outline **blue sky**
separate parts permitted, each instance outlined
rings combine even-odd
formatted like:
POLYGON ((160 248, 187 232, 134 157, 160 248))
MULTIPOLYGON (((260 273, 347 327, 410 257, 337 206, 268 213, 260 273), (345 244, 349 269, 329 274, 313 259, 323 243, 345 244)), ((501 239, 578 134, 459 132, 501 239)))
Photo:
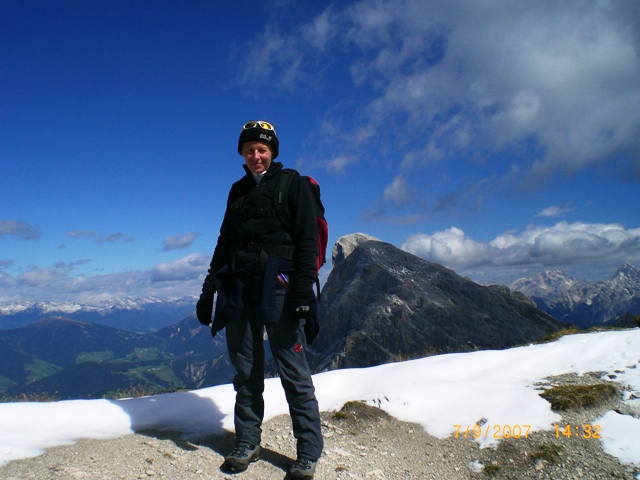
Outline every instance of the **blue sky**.
POLYGON ((198 294, 217 238, 229 185, 243 174, 236 146, 241 125, 249 119, 267 119, 276 125, 281 144, 279 161, 319 180, 330 226, 330 246, 342 235, 359 232, 372 235, 483 283, 512 281, 551 268, 591 280, 609 277, 623 261, 640 267, 640 66, 640 5, 636 2, 453 1, 449 2, 367 0, 330 3, 283 0, 229 4, 222 10, 212 2, 142 1, 138 2, 6 0, 0 4, 0 300, 86 300, 122 296, 198 294))

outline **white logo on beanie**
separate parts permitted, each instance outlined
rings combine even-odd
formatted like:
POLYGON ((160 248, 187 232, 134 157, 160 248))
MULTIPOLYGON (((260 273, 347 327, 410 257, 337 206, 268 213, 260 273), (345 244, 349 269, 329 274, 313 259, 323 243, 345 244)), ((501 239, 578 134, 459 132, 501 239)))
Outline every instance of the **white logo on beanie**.
POLYGON ((271 141, 272 139, 272 137, 270 136, 268 136, 264 134, 260 134, 260 138, 263 139, 268 140, 266 141, 271 141))

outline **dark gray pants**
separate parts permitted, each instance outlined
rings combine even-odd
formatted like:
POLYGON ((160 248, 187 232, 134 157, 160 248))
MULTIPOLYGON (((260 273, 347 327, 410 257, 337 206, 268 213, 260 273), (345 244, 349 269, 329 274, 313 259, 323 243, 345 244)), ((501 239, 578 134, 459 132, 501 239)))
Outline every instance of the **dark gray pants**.
MULTIPOLYGON (((285 288, 278 288, 276 301, 280 312, 278 323, 265 325, 270 346, 286 397, 292 422, 294 435, 297 440, 297 457, 317 461, 322 453, 323 445, 319 411, 311 376, 305 354, 306 343, 303 325, 295 325, 291 318, 290 298, 285 296, 285 288)), ((237 372, 233 381, 236 397, 234 416, 236 435, 236 444, 259 445, 261 438, 261 427, 264 414, 264 402, 263 398, 265 353, 263 337, 264 327, 251 321, 255 315, 256 307, 246 304, 242 317, 238 320, 229 321, 226 326, 226 337, 230 360, 237 372)))

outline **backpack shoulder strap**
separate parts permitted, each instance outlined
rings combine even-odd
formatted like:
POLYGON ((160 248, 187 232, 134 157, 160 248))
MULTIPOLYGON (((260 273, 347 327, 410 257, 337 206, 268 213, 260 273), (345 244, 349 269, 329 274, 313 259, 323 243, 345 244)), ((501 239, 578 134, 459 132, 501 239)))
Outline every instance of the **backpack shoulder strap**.
POLYGON ((289 186, 292 178, 295 172, 295 170, 288 168, 282 169, 282 171, 277 181, 273 197, 273 207, 279 217, 283 223, 286 229, 290 231, 292 227, 292 221, 291 214, 288 209, 287 199, 289 186))

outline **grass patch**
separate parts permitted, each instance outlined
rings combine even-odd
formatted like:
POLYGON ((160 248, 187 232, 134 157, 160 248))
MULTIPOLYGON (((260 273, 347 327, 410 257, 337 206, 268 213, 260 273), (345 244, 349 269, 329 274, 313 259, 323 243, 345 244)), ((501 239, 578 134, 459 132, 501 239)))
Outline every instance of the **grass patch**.
POLYGON ((35 394, 28 394, 22 393, 9 396, 0 396, 0 403, 8 403, 31 402, 52 402, 60 400, 56 391, 52 396, 47 392, 42 392, 35 394))
POLYGON ((566 335, 570 335, 587 333, 609 331, 615 331, 624 330, 624 328, 611 326, 596 326, 588 329, 582 330, 573 327, 562 329, 545 336, 539 342, 533 342, 539 344, 544 343, 548 343, 553 342, 557 340, 566 335))
POLYGON ((492 463, 485 464, 483 468, 483 472, 489 475, 494 475, 498 473, 500 469, 500 466, 496 463, 492 462, 492 463))
POLYGON ((597 406, 618 395, 618 391, 613 385, 606 383, 597 383, 590 385, 560 385, 544 391, 540 396, 550 402, 553 410, 566 410, 574 408, 597 406))
POLYGON ((345 420, 353 417, 356 418, 361 413, 372 407, 370 407, 362 401, 348 401, 342 406, 341 410, 334 412, 333 418, 340 420, 345 420))
POLYGON ((129 383, 146 384, 146 383, 161 386, 158 388, 177 387, 182 387, 184 384, 175 374, 168 365, 160 364, 142 364, 129 369, 122 374, 129 379, 129 383))
POLYGON ((114 392, 109 392, 105 397, 113 399, 128 398, 134 398, 146 396, 149 396, 160 393, 161 387, 151 384, 142 383, 138 383, 137 385, 132 386, 125 389, 119 389, 114 392))
POLYGON ((37 381, 52 375, 63 369, 62 368, 54 364, 38 359, 34 359, 34 362, 29 364, 24 364, 24 369, 28 371, 29 373, 27 377, 27 384, 37 381))
POLYGON ((169 365, 158 365, 160 366, 147 368, 145 374, 154 376, 161 382, 167 385, 173 385, 177 387, 181 387, 185 385, 175 374, 169 365))
POLYGON ((161 352, 157 347, 153 347, 145 348, 135 347, 134 351, 118 361, 131 362, 154 360, 162 358, 161 352))
POLYGON ((341 410, 356 409, 367 408, 368 406, 367 404, 362 401, 347 401, 343 406, 341 410))
POLYGON ((16 384, 15 382, 5 377, 1 376, 0 377, 0 392, 3 392, 16 384))
POLYGON ((337 411, 333 415, 333 419, 344 420, 358 416, 358 413, 369 408, 364 402, 360 401, 348 401, 342 406, 341 410, 337 411))
POLYGON ((547 335, 540 340, 540 343, 548 343, 553 342, 566 335, 570 335, 582 333, 585 333, 585 331, 575 328, 565 328, 547 335))
POLYGON ((540 445, 536 451, 528 454, 528 458, 535 462, 537 460, 544 460, 550 463, 554 463, 560 460, 560 453, 563 447, 560 445, 551 443, 549 444, 544 444, 540 445))
POLYGON ((333 414, 334 419, 346 421, 353 426, 357 424, 366 425, 370 422, 376 422, 384 418, 388 418, 388 414, 383 410, 376 406, 371 406, 363 401, 348 401, 343 405, 341 409, 333 414))
POLYGON ((76 356, 76 364, 79 364, 87 362, 94 362, 99 363, 105 361, 111 360, 114 356, 114 352, 109 350, 104 351, 88 352, 82 352, 76 356))
POLYGON ((184 387, 180 387, 167 389, 153 384, 138 383, 138 384, 125 389, 119 389, 115 392, 111 391, 106 394, 105 398, 113 399, 130 398, 135 398, 154 395, 187 391, 188 389, 184 387))

